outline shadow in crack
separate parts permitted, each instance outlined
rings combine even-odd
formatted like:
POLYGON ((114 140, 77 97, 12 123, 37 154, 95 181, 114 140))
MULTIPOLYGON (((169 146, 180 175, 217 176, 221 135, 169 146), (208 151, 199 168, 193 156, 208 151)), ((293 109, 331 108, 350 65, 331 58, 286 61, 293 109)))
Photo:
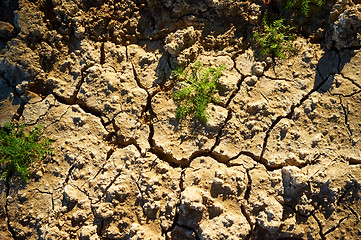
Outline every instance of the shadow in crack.
POLYGON ((6 21, 4 22, 14 23, 14 20, 15 16, 14 11, 19 9, 19 5, 18 1, 14 0, 10 1, 6 0, 0 0, 0 21, 6 21))
POLYGON ((335 74, 340 73, 344 67, 346 63, 350 62, 350 61, 355 54, 354 50, 344 50, 340 52, 334 49, 329 50, 325 50, 325 52, 318 62, 317 67, 318 71, 316 73, 314 84, 314 89, 319 92, 323 93, 331 89, 334 82, 334 78, 335 74))

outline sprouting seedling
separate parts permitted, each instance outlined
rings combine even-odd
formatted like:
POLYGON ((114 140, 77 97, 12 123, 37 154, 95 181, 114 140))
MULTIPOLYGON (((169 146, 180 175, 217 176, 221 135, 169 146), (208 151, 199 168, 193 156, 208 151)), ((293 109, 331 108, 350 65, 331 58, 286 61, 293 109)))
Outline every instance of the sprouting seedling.
POLYGON ((272 24, 268 24, 266 19, 264 16, 263 20, 263 24, 264 28, 261 32, 257 32, 253 35, 256 42, 259 46, 261 50, 262 55, 266 56, 268 55, 272 55, 272 57, 278 57, 283 59, 286 58, 285 53, 294 50, 292 43, 295 39, 295 35, 290 32, 296 28, 284 25, 284 19, 275 20, 272 24))
POLYGON ((219 100, 214 96, 217 91, 217 80, 222 76, 222 72, 226 67, 223 65, 216 69, 211 67, 212 68, 202 69, 201 64, 198 60, 191 68, 190 72, 186 72, 184 68, 176 68, 173 72, 174 76, 180 81, 183 86, 181 89, 174 93, 174 99, 177 104, 176 114, 176 118, 180 120, 190 116, 194 117, 198 120, 203 123, 207 123, 209 116, 206 110, 210 102, 218 102, 219 100))
POLYGON ((311 2, 315 3, 318 7, 322 7, 324 4, 324 0, 288 0, 286 4, 286 10, 288 10, 298 5, 300 6, 301 11, 302 15, 306 16, 307 18, 309 15, 309 11, 311 2))
POLYGON ((2 179, 7 179, 9 175, 16 172, 25 180, 29 178, 29 173, 28 168, 34 160, 41 160, 47 155, 53 154, 52 149, 50 146, 52 142, 49 138, 41 138, 41 125, 36 125, 33 130, 26 134, 24 132, 24 125, 15 126, 14 124, 6 123, 4 127, 0 127, 0 164, 4 166, 4 169, 2 175, 2 179))

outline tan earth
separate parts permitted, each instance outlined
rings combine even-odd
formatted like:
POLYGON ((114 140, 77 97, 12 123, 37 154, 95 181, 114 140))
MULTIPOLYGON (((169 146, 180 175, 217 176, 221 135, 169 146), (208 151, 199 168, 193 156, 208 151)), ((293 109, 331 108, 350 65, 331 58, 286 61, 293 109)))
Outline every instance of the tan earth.
POLYGON ((265 58, 260 54, 251 34, 259 29, 263 16, 285 7, 286 1, 273 0, 266 3, 260 0, 191 1, 185 0, 20 0, 16 1, 0 0, 0 125, 12 121, 26 124, 27 130, 40 123, 43 127, 43 136, 53 140, 54 155, 31 165, 31 180, 23 183, 16 174, 5 180, 0 180, 0 239, 79 239, 83 240, 126 239, 222 240, 227 239, 361 239, 361 0, 327 1, 321 10, 311 3, 310 18, 290 16, 297 27, 296 52, 285 59, 265 58), (178 66, 190 66, 198 60, 206 67, 227 66, 219 80, 218 102, 208 105, 209 121, 205 124, 192 120, 180 122, 175 116, 176 104, 172 97, 179 84, 171 73, 178 66))

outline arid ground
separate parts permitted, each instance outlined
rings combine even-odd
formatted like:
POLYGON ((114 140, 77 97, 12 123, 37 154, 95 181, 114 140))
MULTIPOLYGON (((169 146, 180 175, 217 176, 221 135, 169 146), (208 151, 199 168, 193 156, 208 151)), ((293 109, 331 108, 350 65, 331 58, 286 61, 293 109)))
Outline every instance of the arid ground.
POLYGON ((31 179, 24 183, 14 172, 6 181, 0 180, 0 239, 133 239, 217 240, 230 239, 361 239, 361 0, 326 1, 321 8, 311 1, 309 17, 302 16, 296 8, 286 11, 286 1, 233 0, 22 0, 0 0, 0 125, 11 121, 25 124, 28 130, 41 123, 44 136, 53 140, 54 155, 36 162, 30 167, 31 179), (205 67, 227 66, 218 82, 217 102, 208 105, 209 121, 205 124, 190 118, 180 121, 175 114, 177 106, 172 95, 181 85, 171 73, 178 66, 189 67, 198 60, 205 67), (261 30, 263 17, 287 19, 295 28, 296 40, 291 42, 296 50, 284 59, 262 56, 252 34, 261 30))

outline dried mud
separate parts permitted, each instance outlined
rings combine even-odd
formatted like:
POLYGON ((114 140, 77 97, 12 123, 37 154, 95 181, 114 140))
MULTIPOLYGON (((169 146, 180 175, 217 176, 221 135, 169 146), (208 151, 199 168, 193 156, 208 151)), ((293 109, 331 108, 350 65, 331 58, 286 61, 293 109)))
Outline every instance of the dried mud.
POLYGON ((318 13, 308 18, 293 17, 298 33, 295 54, 283 60, 262 58, 252 42, 252 31, 257 31, 263 15, 284 9, 285 1, 227 1, 204 0, 200 1, 148 0, 133 1, 99 0, 26 0, 12 1, 0 0, 0 124, 10 121, 22 123, 29 129, 37 123, 43 126, 43 136, 53 139, 54 155, 31 165, 31 179, 24 184, 15 173, 7 181, 0 180, 0 239, 7 239, 221 239, 359 239, 361 235, 361 91, 361 1, 328 1, 318 13), (171 74, 176 65, 187 66, 198 61, 207 67, 225 65, 224 75, 219 80, 219 102, 209 105, 210 120, 203 125, 194 121, 178 121, 175 116, 174 92, 179 86, 171 74))

